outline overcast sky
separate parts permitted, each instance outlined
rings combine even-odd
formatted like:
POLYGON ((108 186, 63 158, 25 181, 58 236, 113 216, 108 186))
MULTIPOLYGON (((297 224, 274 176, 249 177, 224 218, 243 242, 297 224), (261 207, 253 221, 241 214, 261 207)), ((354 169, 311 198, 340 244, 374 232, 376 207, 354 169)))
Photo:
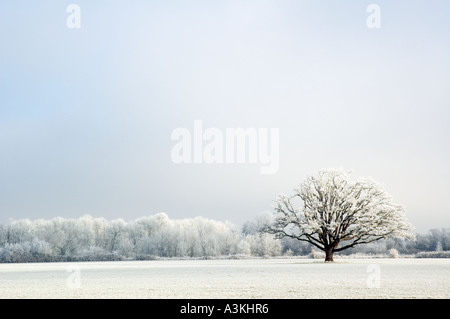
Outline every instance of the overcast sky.
POLYGON ((298 0, 112 1, 3 1, 0 5, 0 223, 25 218, 79 217, 87 213, 95 217, 134 219, 164 211, 172 218, 205 217, 239 224, 271 209, 275 197, 281 193, 289 193, 307 176, 323 168, 336 167, 352 170, 352 177, 370 176, 384 185, 396 203, 404 205, 410 220, 418 231, 450 226, 450 34, 450 1, 302 1, 298 0), (261 174, 259 163, 175 164, 170 155, 175 143, 170 137, 175 128, 185 128, 194 133, 194 120, 201 120, 204 129, 211 127, 223 132, 228 128, 279 128, 279 170, 273 174, 261 174), (368 28, 367 19, 374 13, 365 11, 372 2, 380 7, 380 28, 368 28), (66 9, 73 2, 80 7, 80 28, 69 28, 73 12, 66 9))

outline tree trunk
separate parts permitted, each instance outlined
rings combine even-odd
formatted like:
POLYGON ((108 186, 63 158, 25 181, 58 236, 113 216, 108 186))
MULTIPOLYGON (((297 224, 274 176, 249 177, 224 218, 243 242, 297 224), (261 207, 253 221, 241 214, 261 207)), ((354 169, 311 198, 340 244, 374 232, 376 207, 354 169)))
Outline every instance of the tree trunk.
POLYGON ((325 250, 326 257, 325 258, 325 262, 331 262, 335 261, 333 259, 334 248, 332 247, 326 247, 325 250))

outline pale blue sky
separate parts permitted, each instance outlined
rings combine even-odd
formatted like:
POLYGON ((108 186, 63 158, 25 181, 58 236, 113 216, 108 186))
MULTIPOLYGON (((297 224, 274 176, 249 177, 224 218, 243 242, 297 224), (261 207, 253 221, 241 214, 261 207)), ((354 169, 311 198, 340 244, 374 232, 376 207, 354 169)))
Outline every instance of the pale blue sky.
POLYGON ((56 1, 13 1, 0 3, 0 222, 23 218, 77 217, 86 214, 98 217, 131 219, 164 211, 172 218, 204 217, 240 223, 270 209, 274 198, 280 193, 288 193, 308 175, 328 166, 354 170, 353 176, 370 176, 384 184, 396 202, 406 206, 408 216, 419 232, 434 227, 450 227, 450 203, 447 199, 450 188, 449 122, 450 118, 450 2, 446 1, 194 1, 56 1), (274 175, 261 175, 257 164, 174 164, 171 160, 171 133, 177 126, 192 129, 196 119, 202 120, 204 126, 222 129, 240 127, 280 128, 280 170, 274 175), (81 29, 70 29, 66 27, 67 7, 72 2, 81 7, 81 29), (381 29, 368 29, 366 8, 373 2, 381 7, 381 29))

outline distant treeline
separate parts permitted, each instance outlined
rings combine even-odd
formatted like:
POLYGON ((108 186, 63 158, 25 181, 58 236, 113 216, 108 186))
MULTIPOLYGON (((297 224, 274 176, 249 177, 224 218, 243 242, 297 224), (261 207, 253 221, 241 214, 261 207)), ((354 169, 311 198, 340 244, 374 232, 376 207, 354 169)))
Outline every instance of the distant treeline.
POLYGON ((141 259, 152 259, 158 257, 210 257, 240 255, 263 256, 273 256, 281 254, 282 249, 281 243, 268 234, 257 233, 243 235, 241 231, 231 224, 200 217, 189 219, 171 220, 164 212, 146 217, 142 217, 131 222, 126 222, 122 219, 108 221, 103 218, 94 218, 90 216, 85 216, 75 219, 56 218, 49 220, 18 220, 6 225, 0 225, 0 262, 82 261, 105 260, 141 259))
MULTIPOLYGON (((240 229, 232 224, 199 217, 188 219, 172 220, 164 212, 146 217, 142 217, 130 222, 120 219, 109 221, 103 218, 95 218, 87 215, 76 219, 56 218, 48 220, 18 220, 6 225, 0 225, 0 262, 6 263, 17 262, 84 261, 97 261, 134 259, 140 260, 164 257, 193 258, 212 258, 222 256, 241 258, 247 256, 267 257, 282 256, 307 256, 314 257, 314 247, 307 243, 292 239, 274 239, 272 235, 258 231, 261 225, 269 221, 266 215, 247 222, 240 229)), ((388 255, 392 248, 401 255, 415 255, 419 257, 449 257, 445 251, 450 250, 450 229, 434 229, 425 234, 417 234, 416 240, 403 240, 389 239, 347 250, 342 254, 365 254, 388 255)))

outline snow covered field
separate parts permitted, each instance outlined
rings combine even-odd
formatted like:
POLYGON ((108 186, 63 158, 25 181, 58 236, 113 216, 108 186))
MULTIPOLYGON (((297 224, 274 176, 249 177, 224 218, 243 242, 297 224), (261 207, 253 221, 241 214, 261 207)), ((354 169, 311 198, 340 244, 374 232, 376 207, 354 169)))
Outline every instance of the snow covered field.
POLYGON ((450 298, 450 259, 408 259, 338 259, 333 263, 325 263, 321 260, 301 259, 204 260, 166 260, 144 261, 54 263, 20 264, 0 264, 0 298, 450 298))

